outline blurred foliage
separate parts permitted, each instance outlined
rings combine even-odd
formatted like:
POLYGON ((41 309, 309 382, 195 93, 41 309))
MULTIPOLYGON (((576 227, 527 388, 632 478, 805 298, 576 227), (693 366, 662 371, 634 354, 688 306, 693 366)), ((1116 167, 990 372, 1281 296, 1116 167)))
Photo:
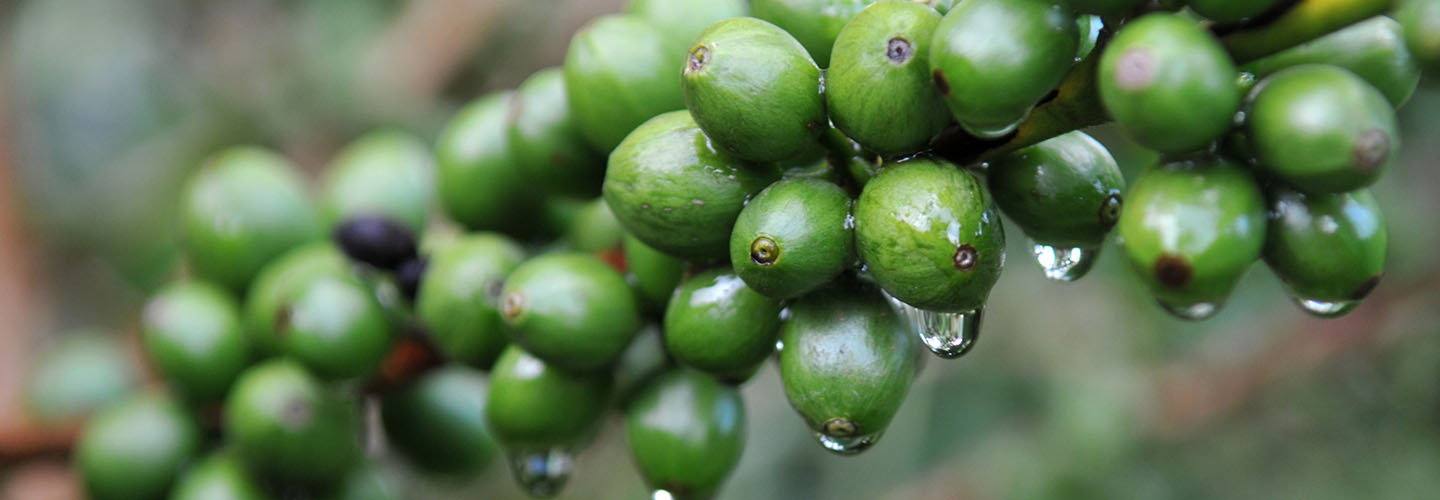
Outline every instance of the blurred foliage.
MULTIPOLYGON (((743 389, 752 426, 746 452, 721 497, 754 499, 989 498, 1431 498, 1440 487, 1440 257, 1440 177, 1434 170, 1440 150, 1440 89, 1428 81, 1401 113, 1404 138, 1401 160, 1374 189, 1392 228, 1390 271, 1368 303, 1346 318, 1328 322, 1309 318, 1292 306, 1274 275, 1257 264, 1220 316, 1203 324, 1175 321, 1155 307, 1110 243, 1094 273, 1076 284, 1050 284, 1029 261, 1020 232, 1012 231, 1009 268, 993 294, 979 346, 962 361, 932 359, 885 437, 873 450, 853 458, 831 456, 818 447, 785 401, 774 367, 768 367, 743 389)), ((569 32, 588 16, 620 8, 618 0, 477 0, 502 19, 462 48, 467 55, 431 93, 376 81, 381 76, 416 71, 434 51, 415 50, 385 59, 406 41, 395 27, 422 5, 464 5, 447 0, 260 0, 237 2, 178 0, 35 0, 0 3, 11 148, 23 213, 34 229, 59 327, 85 323, 128 325, 145 293, 179 271, 173 214, 178 186, 205 154, 233 143, 270 145, 314 170, 350 139, 379 126, 394 126, 430 141, 451 110, 483 92, 515 84, 533 69, 558 63, 569 32)), ((639 498, 645 493, 624 449, 622 429, 612 421, 603 437, 583 455, 564 498, 639 498)), ((500 463, 470 482, 424 477, 386 458, 382 475, 403 486, 406 498, 521 498, 500 463)), ((1113 149, 1128 179, 1155 160, 1109 127, 1094 134, 1113 149)), ((71 415, 105 396, 102 386, 71 402, 56 402, 48 413, 71 415)), ((92 374, 115 368, 105 362, 88 363, 92 374)))

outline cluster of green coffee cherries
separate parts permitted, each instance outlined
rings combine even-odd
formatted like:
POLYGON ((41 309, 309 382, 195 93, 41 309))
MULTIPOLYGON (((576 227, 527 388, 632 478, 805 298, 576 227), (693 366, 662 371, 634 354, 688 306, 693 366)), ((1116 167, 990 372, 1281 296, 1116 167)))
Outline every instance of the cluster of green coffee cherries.
POLYGON ((986 298, 1005 264, 1003 213, 1029 238, 1044 276, 1065 282, 1082 277, 1116 224, 1127 259, 1164 307, 1185 318, 1213 315, 1251 264, 1263 258, 1308 312, 1341 315, 1373 289, 1385 263, 1386 230, 1370 186, 1398 149, 1394 110, 1416 89, 1421 66, 1440 68, 1440 0, 1409 1, 1395 19, 1378 17, 1239 67, 1214 33, 1294 4, 1279 0, 1192 0, 1186 9, 1135 0, 789 1, 634 0, 625 14, 600 17, 574 35, 562 68, 541 70, 514 90, 482 96, 455 115, 433 149, 401 132, 377 132, 353 143, 333 161, 314 200, 295 166, 269 151, 242 147, 215 154, 187 184, 181 208, 188 277, 157 292, 143 313, 144 350, 170 391, 145 393, 104 412, 85 428, 75 456, 89 494, 98 499, 344 497, 365 489, 366 456, 382 451, 364 435, 363 401, 373 402, 385 445, 417 468, 436 474, 470 476, 501 452, 522 489, 539 497, 556 493, 612 408, 622 413, 634 462, 657 499, 712 497, 740 458, 747 414, 736 388, 776 357, 787 398, 822 446, 839 454, 856 454, 878 442, 929 351, 953 359, 973 347, 986 298), (1102 109, 1135 141, 1164 155, 1128 188, 1107 149, 1077 130, 971 164, 956 165, 939 145, 958 136, 1003 145, 1038 107, 1056 98, 1063 79, 1084 67, 1102 109), (447 220, 431 220, 431 204, 442 207, 447 220))

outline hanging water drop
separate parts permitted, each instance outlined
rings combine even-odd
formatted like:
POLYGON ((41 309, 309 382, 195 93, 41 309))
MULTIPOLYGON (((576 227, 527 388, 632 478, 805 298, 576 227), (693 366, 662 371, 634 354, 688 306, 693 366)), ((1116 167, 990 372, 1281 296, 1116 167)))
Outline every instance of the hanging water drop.
POLYGON ((1213 302, 1201 302, 1190 304, 1172 304, 1162 301, 1158 301, 1159 305, 1169 313, 1181 319, 1192 321, 1198 321, 1210 318, 1218 312, 1222 304, 1213 302))
POLYGON ((928 349, 937 356, 948 359, 953 359, 964 355, 974 346, 979 334, 984 307, 970 311, 954 312, 937 312, 916 308, 895 298, 887 293, 883 294, 896 312, 908 320, 913 330, 928 349))
POLYGON ((1359 301, 1348 300, 1334 301, 1325 301, 1305 298, 1297 295, 1292 295, 1292 298, 1299 307, 1308 313, 1315 316, 1325 318, 1331 318, 1345 315, 1359 305, 1359 301))
POLYGON ((1033 254, 1045 277, 1051 280, 1065 282, 1074 281, 1084 276, 1093 266, 1097 259, 1099 252, 1097 248, 1073 247, 1059 247, 1032 242, 1033 254))
POLYGON ((574 458, 569 451, 559 448, 553 448, 548 450, 511 453, 509 458, 512 473, 519 486, 532 497, 545 498, 554 496, 563 488, 571 472, 574 458))
POLYGON ((826 449, 834 453, 841 455, 855 455, 871 447, 880 437, 879 433, 857 436, 837 437, 833 437, 817 431, 813 433, 817 441, 826 449))

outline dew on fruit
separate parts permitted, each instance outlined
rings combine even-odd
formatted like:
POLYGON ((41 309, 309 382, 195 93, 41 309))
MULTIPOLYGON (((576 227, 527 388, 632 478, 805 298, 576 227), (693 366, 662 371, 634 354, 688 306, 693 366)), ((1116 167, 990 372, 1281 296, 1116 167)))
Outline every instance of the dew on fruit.
POLYGON ((1099 252, 1097 248, 1074 247, 1060 247, 1032 242, 1032 252, 1045 277, 1051 280, 1065 282, 1074 281, 1084 276, 1093 266, 1097 259, 1099 252))
POLYGON ((961 357, 973 348, 979 334, 984 307, 970 311, 954 312, 940 312, 923 310, 905 303, 887 293, 882 293, 895 311, 907 320, 924 345, 933 353, 941 358, 950 359, 961 357))
POLYGON ((573 456, 569 451, 559 448, 555 448, 547 450, 510 453, 511 470, 517 484, 530 496, 540 498, 552 497, 560 491, 568 480, 573 464, 573 456))
POLYGON ((1292 300, 1303 310, 1312 315, 1323 318, 1329 318, 1338 317, 1347 314, 1359 305, 1359 301, 1351 300, 1327 301, 1306 298, 1298 295, 1292 295, 1292 300))
POLYGON ((1159 301, 1159 305, 1170 314, 1181 319, 1192 321, 1198 321, 1210 318, 1218 312, 1222 304, 1213 302, 1201 302, 1190 304, 1173 304, 1162 301, 1159 301))
POLYGON ((834 453, 841 455, 855 455, 871 447, 880 437, 880 433, 843 437, 833 437, 817 431, 813 433, 817 441, 826 449, 834 453))

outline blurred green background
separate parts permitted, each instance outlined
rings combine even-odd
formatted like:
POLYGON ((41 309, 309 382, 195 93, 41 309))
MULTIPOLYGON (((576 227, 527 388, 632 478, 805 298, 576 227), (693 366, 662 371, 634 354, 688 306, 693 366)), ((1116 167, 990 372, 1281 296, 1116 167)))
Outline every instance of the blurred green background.
MULTIPOLYGON (((1293 307, 1276 278, 1257 264, 1222 313, 1206 323, 1185 323, 1161 313, 1109 246, 1095 272, 1076 284, 1051 284, 1029 260, 1023 238, 1011 238, 1009 267, 992 296, 979 346, 960 361, 932 359, 879 446, 854 458, 833 457, 818 446, 786 403, 773 365, 743 388, 751 424, 747 450, 721 497, 750 499, 1333 498, 1435 498, 1440 495, 1440 188, 1440 85, 1427 81, 1400 113, 1404 136, 1401 160, 1374 189, 1391 228, 1389 272, 1366 304, 1339 320, 1314 320, 1293 307)), ((535 69, 559 64, 570 33, 594 15, 621 10, 623 0, 13 0, 0 2, 0 318, 0 498, 69 498, 77 493, 62 464, 66 429, 46 429, 21 408, 37 355, 65 342, 115 344, 129 337, 146 293, 178 271, 173 207, 180 182, 205 154, 232 144, 259 144, 280 150, 315 174, 344 143, 378 126, 396 126, 431 140, 454 109, 489 91, 513 87, 535 69)), ((564 498, 632 499, 646 496, 614 421, 602 438, 582 456, 564 498)), ((501 463, 468 483, 422 477, 388 460, 385 472, 405 498, 519 498, 501 463)), ((146 377, 132 358, 86 358, 84 348, 75 364, 108 371, 120 389, 146 377)), ((1104 126, 1094 134, 1113 149, 1131 180, 1152 158, 1104 126)), ((58 413, 83 413, 92 401, 51 402, 58 413)), ((96 401, 117 389, 97 386, 96 401)))

